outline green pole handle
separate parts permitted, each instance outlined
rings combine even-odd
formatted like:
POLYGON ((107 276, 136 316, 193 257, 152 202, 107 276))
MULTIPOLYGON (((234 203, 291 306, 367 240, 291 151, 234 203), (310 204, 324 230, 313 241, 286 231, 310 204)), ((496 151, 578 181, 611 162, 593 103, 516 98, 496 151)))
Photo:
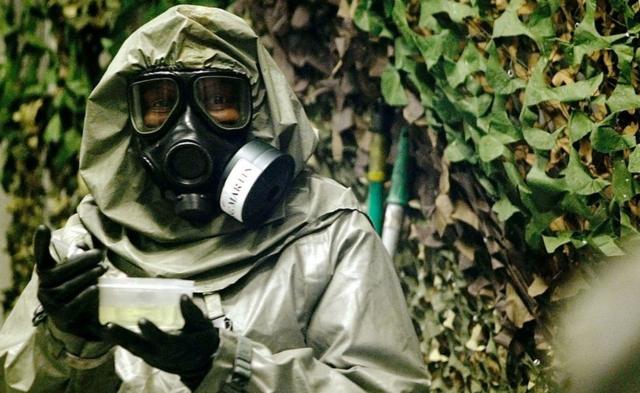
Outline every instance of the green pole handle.
POLYGON ((386 159, 388 148, 388 139, 386 135, 386 131, 389 125, 390 116, 389 109, 382 104, 380 102, 373 111, 371 128, 372 136, 369 153, 369 167, 367 175, 369 182, 368 207, 368 214, 377 233, 381 235, 384 210, 384 188, 386 159))
POLYGON ((382 182, 373 182, 369 184, 368 205, 368 213, 369 217, 373 224, 375 230, 378 234, 382 234, 383 214, 383 210, 384 188, 382 182))
POLYGON ((403 206, 407 206, 409 199, 409 189, 408 185, 409 175, 409 146, 408 127, 404 126, 400 133, 397 150, 397 153, 393 169, 391 180, 392 181, 390 191, 386 201, 388 203, 394 203, 403 206))
POLYGON ((386 201, 386 209, 384 215, 384 223, 381 236, 383 244, 391 256, 393 257, 397 249, 404 218, 404 209, 408 205, 409 195, 409 147, 408 126, 403 126, 400 132, 397 148, 397 153, 393 169, 391 180, 391 188, 386 201))

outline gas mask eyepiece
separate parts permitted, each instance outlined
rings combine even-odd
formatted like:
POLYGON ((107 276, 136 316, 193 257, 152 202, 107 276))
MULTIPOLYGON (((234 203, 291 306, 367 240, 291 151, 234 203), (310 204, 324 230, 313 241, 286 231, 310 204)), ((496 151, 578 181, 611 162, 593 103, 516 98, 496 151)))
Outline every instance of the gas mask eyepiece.
POLYGON ((192 105, 194 111, 212 123, 216 130, 223 132, 243 131, 248 126, 251 116, 251 102, 250 87, 247 79, 241 76, 221 74, 208 71, 181 72, 177 71, 159 71, 145 74, 130 85, 130 111, 133 127, 139 134, 150 135, 161 131, 183 111, 185 105, 192 105))
POLYGON ((293 177, 295 164, 292 157, 261 141, 248 139, 247 132, 251 118, 251 101, 250 86, 246 76, 223 74, 212 71, 156 71, 143 74, 130 84, 129 95, 130 119, 137 136, 144 166, 163 190, 166 197, 173 202, 175 214, 195 224, 205 224, 220 210, 246 224, 257 224, 266 217, 283 196, 293 177))

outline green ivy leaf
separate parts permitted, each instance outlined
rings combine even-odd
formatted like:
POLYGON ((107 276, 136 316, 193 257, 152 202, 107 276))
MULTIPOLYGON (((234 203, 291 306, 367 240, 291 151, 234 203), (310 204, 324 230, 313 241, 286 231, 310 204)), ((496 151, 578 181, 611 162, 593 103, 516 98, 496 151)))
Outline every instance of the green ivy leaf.
POLYGON ((511 201, 504 195, 492 206, 492 211, 496 213, 500 221, 505 222, 514 214, 517 212, 520 212, 520 209, 511 203, 511 201))
POLYGON ((408 100, 402 84, 400 74, 390 63, 385 69, 381 77, 381 88, 383 97, 388 104, 394 106, 407 106, 408 100))
POLYGON ((536 149, 541 150, 551 150, 554 146, 557 138, 559 134, 564 128, 560 128, 552 133, 551 134, 545 131, 535 128, 527 127, 523 129, 523 135, 528 144, 536 149))
POLYGON ((69 129, 64 132, 63 143, 61 148, 55 157, 53 163, 55 168, 59 169, 67 165, 68 160, 69 160, 77 154, 80 148, 81 142, 81 136, 79 132, 75 129, 69 129))
POLYGON ((415 61, 411 57, 415 55, 415 50, 412 46, 407 43, 405 37, 397 37, 394 43, 394 65, 396 69, 401 70, 401 69, 406 71, 413 68, 413 64, 411 64, 415 61))
POLYGON ((27 96, 42 96, 44 93, 45 95, 46 87, 43 83, 37 83, 39 84, 34 84, 27 87, 24 91, 24 95, 27 96))
POLYGON ((103 49, 108 51, 109 50, 114 46, 114 40, 106 37, 102 37, 100 40, 101 45, 103 49))
POLYGON ((476 160, 473 149, 466 144, 460 139, 455 139, 446 147, 443 154, 450 162, 468 161, 474 164, 476 160))
POLYGON ((617 87, 623 85, 631 85, 633 82, 632 74, 633 76, 634 49, 632 46, 624 44, 626 45, 613 45, 612 48, 617 56, 618 62, 617 66, 618 70, 618 76, 617 87))
POLYGON ((499 141, 504 145, 507 144, 512 143, 521 139, 523 138, 516 139, 513 135, 500 132, 496 129, 495 128, 491 128, 489 132, 489 136, 490 135, 499 141))
POLYGON ((579 238, 575 239, 572 239, 571 242, 573 246, 577 249, 583 248, 584 247, 588 245, 588 241, 583 238, 579 238))
POLYGON ((65 89, 60 96, 59 107, 66 107, 70 109, 73 113, 79 113, 84 110, 84 105, 81 105, 78 103, 76 101, 68 91, 69 90, 65 89))
POLYGON ((590 239, 589 242, 593 247, 597 249, 601 252, 607 257, 620 256, 626 255, 624 251, 617 245, 613 237, 609 235, 598 235, 600 236, 595 236, 590 239))
POLYGON ((489 57, 487 61, 487 68, 486 77, 488 82, 494 89, 497 94, 508 95, 526 86, 526 82, 518 78, 514 75, 510 76, 505 71, 502 66, 494 43, 491 44, 487 51, 489 53, 489 57))
MULTIPOLYGON (((480 142, 480 140, 483 134, 475 127, 471 124, 466 122, 463 125, 463 130, 464 140, 471 140, 476 146, 476 150, 478 149, 477 146, 480 142)), ((449 131, 452 128, 449 126, 446 127, 449 131)))
POLYGON ((508 6, 501 16, 494 21, 493 32, 492 37, 509 37, 521 35, 525 35, 531 38, 541 49, 544 43, 545 37, 552 37, 555 33, 553 25, 550 18, 551 12, 547 5, 540 3, 534 13, 530 15, 527 26, 518 18, 518 9, 526 2, 523 0, 516 0, 508 3, 508 6))
POLYGON ((464 87, 467 91, 467 92, 473 96, 478 96, 484 93, 484 90, 478 78, 473 77, 470 77, 466 78, 464 83, 464 87))
POLYGON ((586 196, 575 193, 570 192, 565 195, 560 204, 560 209, 567 212, 576 214, 585 218, 593 222, 595 218, 596 218, 591 209, 586 202, 586 196))
POLYGON ((53 142, 54 144, 60 140, 62 128, 61 119, 59 113, 56 113, 50 120, 47 125, 43 136, 45 141, 49 143, 53 142))
POLYGON ((552 212, 540 213, 542 212, 536 212, 532 216, 530 221, 527 224, 525 228, 525 240, 528 245, 534 249, 539 249, 543 245, 541 236, 542 232, 546 230, 551 222, 556 218, 556 214, 552 212))
POLYGON ((29 33, 25 33, 24 37, 24 41, 25 47, 23 50, 31 50, 37 52, 47 52, 48 48, 44 40, 34 33, 30 31, 29 33))
POLYGON ((66 87, 75 97, 80 98, 85 97, 89 95, 91 89, 89 85, 86 80, 82 79, 75 79, 66 81, 66 87))
POLYGON ((419 92, 421 104, 426 108, 433 108, 434 91, 432 89, 427 83, 427 76, 428 71, 424 64, 418 64, 414 62, 405 61, 404 69, 407 73, 407 78, 419 92))
POLYGON ((633 147, 635 146, 635 138, 630 135, 619 135, 613 128, 606 126, 602 126, 596 128, 591 134, 591 142, 594 149, 602 153, 609 153, 633 147))
POLYGON ((517 168, 512 162, 505 161, 503 165, 505 171, 508 179, 512 186, 517 188, 520 192, 522 198, 522 194, 531 194, 532 192, 524 180, 520 175, 517 168))
POLYGON ((543 235, 542 237, 545 248, 548 254, 551 254, 559 247, 570 242, 572 233, 570 232, 564 232, 566 233, 561 233, 556 236, 547 236, 543 235))
POLYGON ((567 190, 578 195, 590 195, 598 192, 610 184, 608 181, 598 178, 592 178, 582 164, 577 151, 573 148, 571 148, 569 162, 565 171, 564 172, 567 190))
POLYGON ((433 109, 442 120, 446 124, 455 124, 461 120, 461 115, 458 111, 456 107, 443 95, 439 94, 440 95, 436 96, 433 102, 433 109))
POLYGON ((359 2, 354 14, 354 23, 362 30, 370 33, 371 35, 389 38, 393 38, 393 35, 387 28, 382 17, 369 9, 372 4, 372 0, 363 0, 359 2))
POLYGON ((539 119, 539 115, 538 115, 537 111, 535 112, 528 107, 524 106, 526 107, 523 107, 519 115, 519 120, 522 126, 525 126, 534 127, 539 119))
POLYGON ((576 142, 582 138, 586 135, 590 133, 595 129, 595 125, 585 113, 580 111, 573 111, 570 118, 568 127, 570 139, 572 143, 576 142))
POLYGON ((631 236, 638 237, 640 234, 640 232, 632 221, 628 214, 626 214, 621 208, 620 213, 621 237, 621 238, 625 238, 631 236))
POLYGON ((486 61, 483 56, 478 50, 474 42, 469 40, 458 60, 456 62, 445 62, 445 72, 447 80, 452 87, 456 87, 465 81, 466 78, 473 73, 479 71, 485 71, 486 67, 486 61))
POLYGON ((534 35, 522 22, 518 17, 517 12, 520 7, 524 4, 524 0, 515 0, 508 3, 507 7, 503 13, 494 21, 492 38, 503 37, 508 37, 520 35, 525 35, 531 38, 535 41, 537 41, 534 35))
POLYGON ((464 19, 470 17, 479 16, 479 12, 477 8, 465 4, 452 1, 442 0, 426 0, 421 2, 421 20, 429 15, 440 13, 447 13, 453 22, 459 23, 463 23, 464 19))
POLYGON ((420 35, 415 33, 409 25, 408 20, 407 13, 407 9, 406 5, 403 0, 389 0, 385 2, 386 10, 386 16, 390 13, 394 23, 397 29, 404 38, 409 42, 414 43, 416 38, 420 35))
POLYGON ((624 0, 610 0, 609 2, 614 10, 623 14, 625 19, 625 22, 629 25, 633 25, 633 19, 636 14, 631 6, 631 3, 624 0))
POLYGON ((417 35, 414 36, 414 41, 428 69, 431 69, 438 61, 445 52, 445 48, 451 41, 456 39, 456 38, 451 31, 445 29, 436 34, 428 37, 424 37, 417 35))
POLYGON ((538 163, 532 166, 526 176, 526 180, 530 187, 534 188, 539 192, 541 197, 547 197, 551 195, 560 193, 566 190, 566 182, 564 178, 553 178, 547 175, 543 169, 542 157, 538 156, 538 163))
POLYGON ((539 1, 533 13, 529 15, 526 25, 535 38, 536 42, 541 46, 545 43, 545 38, 551 37, 555 36, 555 31, 552 19, 553 14, 559 7, 559 5, 554 6, 550 6, 550 2, 544 1, 539 1))
POLYGON ((628 171, 632 173, 640 173, 640 150, 637 144, 635 148, 632 152, 629 157, 628 171))
POLYGON ((494 137, 490 135, 486 135, 481 138, 478 146, 479 152, 479 156, 482 161, 489 162, 499 157, 503 154, 504 149, 504 145, 500 141, 494 137))
POLYGON ((454 102, 457 107, 462 111, 466 112, 477 118, 485 115, 488 111, 491 105, 493 97, 488 94, 483 94, 477 97, 468 97, 460 99, 454 102))
POLYGON ((584 55, 588 55, 598 50, 609 48, 611 43, 625 36, 624 34, 615 35, 604 37, 600 35, 595 26, 596 0, 587 0, 585 6, 586 6, 585 15, 579 23, 574 32, 573 44, 573 58, 572 64, 580 64, 584 55))
POLYGON ((618 84, 613 92, 606 102, 611 112, 614 113, 627 110, 632 110, 640 108, 640 95, 636 94, 634 88, 630 85, 626 85, 618 84))
POLYGON ((614 163, 612 178, 612 183, 614 194, 614 199, 619 203, 625 202, 631 199, 635 194, 633 189, 633 185, 631 177, 626 165, 624 159, 617 159, 614 163))
POLYGON ((594 77, 583 81, 576 82, 570 85, 566 85, 553 88, 546 85, 545 80, 544 71, 548 62, 546 59, 539 60, 534 69, 530 80, 526 87, 524 105, 529 106, 534 105, 546 101, 554 100, 562 102, 569 102, 587 99, 591 98, 596 92, 603 79, 603 74, 601 73, 594 77))

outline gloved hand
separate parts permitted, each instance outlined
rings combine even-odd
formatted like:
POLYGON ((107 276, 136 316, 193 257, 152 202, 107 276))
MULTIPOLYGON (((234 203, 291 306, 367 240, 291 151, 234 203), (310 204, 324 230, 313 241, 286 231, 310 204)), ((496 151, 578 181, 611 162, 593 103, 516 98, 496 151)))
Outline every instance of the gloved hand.
POLYGON ((44 310, 55 326, 62 331, 76 335, 91 341, 101 341, 104 330, 98 319, 98 295, 97 280, 108 268, 99 264, 103 256, 100 250, 92 250, 83 252, 70 258, 66 263, 57 265, 48 250, 51 237, 51 230, 42 225, 37 228, 34 238, 34 250, 37 273, 39 277, 39 284, 37 296, 44 310))
POLYGON ((183 383, 193 391, 198 387, 210 369, 213 361, 212 357, 219 345, 218 329, 204 316, 202 312, 187 295, 182 295, 180 302, 181 311, 185 322, 184 327, 175 334, 164 332, 149 320, 142 319, 137 323, 142 334, 138 334, 116 324, 110 323, 106 325, 106 337, 113 344, 122 346, 133 354, 141 358, 151 366, 180 376, 183 383))

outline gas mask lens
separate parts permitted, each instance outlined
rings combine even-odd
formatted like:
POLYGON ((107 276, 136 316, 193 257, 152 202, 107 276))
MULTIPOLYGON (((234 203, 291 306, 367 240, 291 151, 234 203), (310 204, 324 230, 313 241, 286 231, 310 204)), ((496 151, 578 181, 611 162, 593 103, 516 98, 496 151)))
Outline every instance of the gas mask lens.
POLYGON ((132 84, 131 89, 131 112, 132 122, 136 131, 142 134, 147 134, 156 132, 164 125, 177 106, 179 93, 177 84, 174 80, 167 78, 160 78, 141 81, 132 84))
POLYGON ((237 77, 227 76, 204 76, 196 79, 194 86, 194 91, 197 104, 207 117, 218 127, 225 130, 230 130, 239 129, 245 127, 249 121, 250 113, 250 95, 248 83, 246 80, 237 77))

